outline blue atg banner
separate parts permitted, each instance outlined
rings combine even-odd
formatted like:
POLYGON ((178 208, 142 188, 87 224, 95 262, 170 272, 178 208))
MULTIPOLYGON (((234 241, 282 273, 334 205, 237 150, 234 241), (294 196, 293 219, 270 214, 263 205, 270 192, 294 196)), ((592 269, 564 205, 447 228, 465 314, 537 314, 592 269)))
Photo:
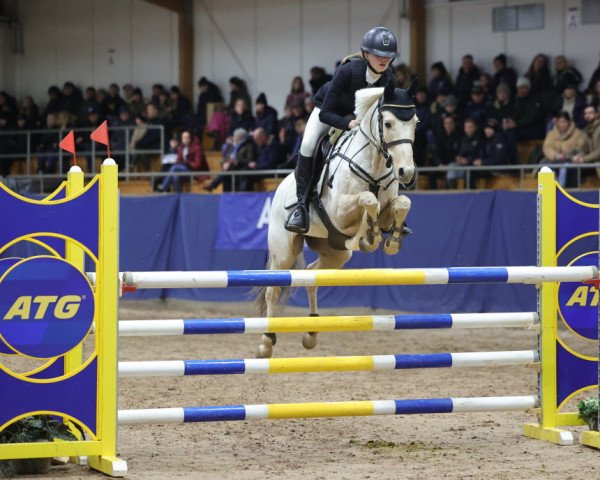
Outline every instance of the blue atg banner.
POLYGON ((261 250, 267 248, 267 236, 271 203, 274 194, 254 193, 247 194, 222 194, 219 205, 216 243, 215 248, 225 250, 261 250))

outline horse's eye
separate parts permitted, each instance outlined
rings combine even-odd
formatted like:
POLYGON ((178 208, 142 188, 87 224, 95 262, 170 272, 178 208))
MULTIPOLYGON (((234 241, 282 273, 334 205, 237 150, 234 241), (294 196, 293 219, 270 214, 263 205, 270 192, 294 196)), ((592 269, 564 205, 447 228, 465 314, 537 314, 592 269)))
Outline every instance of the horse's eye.
POLYGON ((391 128, 392 126, 391 122, 385 122, 385 124, 384 124, 386 128, 391 128))

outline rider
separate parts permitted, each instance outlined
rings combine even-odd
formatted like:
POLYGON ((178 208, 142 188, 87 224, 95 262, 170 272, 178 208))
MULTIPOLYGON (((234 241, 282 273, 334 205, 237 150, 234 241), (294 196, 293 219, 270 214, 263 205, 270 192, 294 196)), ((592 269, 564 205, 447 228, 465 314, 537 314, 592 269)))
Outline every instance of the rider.
POLYGON ((394 58, 398 57, 396 36, 386 27, 376 27, 366 32, 361 45, 360 52, 344 59, 336 71, 332 80, 321 87, 315 96, 315 107, 307 123, 298 156, 295 174, 298 202, 285 223, 285 228, 291 232, 303 234, 307 233, 309 228, 309 198, 318 178, 317 167, 313 163, 313 156, 318 141, 332 127, 343 130, 350 130, 360 124, 353 115, 355 103, 355 94, 357 90, 370 87, 384 87, 389 80, 396 84, 396 78, 390 66, 394 58))

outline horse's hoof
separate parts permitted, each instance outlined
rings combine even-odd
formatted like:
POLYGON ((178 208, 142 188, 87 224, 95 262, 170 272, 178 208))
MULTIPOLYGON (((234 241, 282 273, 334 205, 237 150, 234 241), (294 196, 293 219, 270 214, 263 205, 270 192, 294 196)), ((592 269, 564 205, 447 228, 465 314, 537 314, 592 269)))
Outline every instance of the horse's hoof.
POLYGON ((257 350, 255 354, 256 358, 271 358, 273 353, 273 349, 272 345, 267 345, 261 344, 257 349, 257 350))
POLYGON ((369 253, 375 251, 377 248, 380 242, 377 242, 375 238, 373 242, 372 243, 368 242, 367 238, 364 237, 360 239, 359 243, 359 247, 361 251, 365 253, 369 253))
POLYGON ((308 332, 303 335, 302 342, 304 348, 307 349, 313 349, 317 346, 318 340, 318 332, 308 332))
POLYGON ((383 249, 385 254, 390 255, 394 255, 398 253, 401 247, 403 241, 403 237, 395 234, 392 234, 386 238, 383 249))

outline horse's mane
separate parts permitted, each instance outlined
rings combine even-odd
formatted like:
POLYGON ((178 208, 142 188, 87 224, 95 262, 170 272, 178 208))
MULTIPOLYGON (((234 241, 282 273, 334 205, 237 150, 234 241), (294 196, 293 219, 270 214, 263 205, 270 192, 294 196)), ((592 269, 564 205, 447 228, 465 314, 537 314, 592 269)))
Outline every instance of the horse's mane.
POLYGON ((384 87, 379 87, 377 88, 368 88, 362 89, 357 91, 355 95, 355 113, 356 119, 360 121, 364 116, 372 105, 383 95, 384 87))

